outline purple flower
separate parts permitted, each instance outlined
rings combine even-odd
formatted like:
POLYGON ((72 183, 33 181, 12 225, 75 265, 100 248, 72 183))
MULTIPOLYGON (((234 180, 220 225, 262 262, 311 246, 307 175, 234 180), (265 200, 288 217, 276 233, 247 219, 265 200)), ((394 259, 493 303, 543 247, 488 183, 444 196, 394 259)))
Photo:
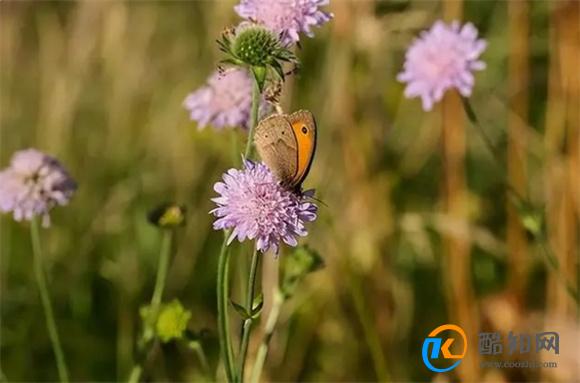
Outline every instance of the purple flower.
POLYGON ((37 216, 43 216, 43 226, 50 226, 49 212, 55 205, 66 205, 76 189, 76 184, 63 167, 56 159, 34 149, 29 149, 16 152, 13 156, 9 167, 0 172, 0 211, 7 213, 12 212, 15 221, 29 220, 37 216))
POLYGON ((228 170, 223 176, 223 182, 218 182, 214 185, 214 189, 220 196, 211 200, 218 206, 210 212, 219 218, 212 224, 215 230, 228 229, 233 229, 228 241, 228 245, 237 237, 240 242, 246 239, 256 239, 256 245, 258 250, 265 252, 271 248, 278 254, 280 241, 292 246, 297 246, 297 237, 308 235, 304 223, 316 220, 317 206, 309 201, 314 193, 312 189, 300 195, 282 187, 264 163, 256 163, 245 160, 243 170, 233 169, 228 170))
POLYGON ((403 71, 397 77, 399 81, 407 83, 405 94, 406 98, 421 97, 423 109, 427 111, 431 110, 434 103, 440 101, 447 90, 455 88, 465 97, 470 97, 474 83, 473 71, 485 69, 485 62, 477 60, 486 47, 486 41, 478 38, 478 31, 470 22, 462 26, 456 20, 449 25, 437 20, 429 31, 425 31, 415 40, 406 53, 403 71))
POLYGON ((311 29, 312 26, 320 26, 329 21, 334 16, 321 10, 318 8, 329 4, 329 0, 241 0, 239 4, 233 8, 242 17, 262 24, 274 31, 281 34, 283 43, 294 43, 299 41, 299 33, 303 32, 310 37, 314 35, 311 29))
POLYGON ((183 105, 190 113, 191 120, 197 121, 200 129, 210 125, 216 128, 233 127, 239 126, 245 128, 249 125, 251 106, 252 78, 247 70, 242 68, 229 68, 224 71, 216 71, 210 77, 206 85, 187 96, 183 105))

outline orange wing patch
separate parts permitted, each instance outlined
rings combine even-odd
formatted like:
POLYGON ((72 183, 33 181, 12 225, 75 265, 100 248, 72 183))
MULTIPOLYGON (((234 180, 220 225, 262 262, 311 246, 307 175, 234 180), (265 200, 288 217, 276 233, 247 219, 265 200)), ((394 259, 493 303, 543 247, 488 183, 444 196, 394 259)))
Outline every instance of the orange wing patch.
POLYGON ((316 142, 316 133, 314 128, 302 121, 296 121, 292 124, 292 128, 295 135, 298 147, 297 156, 297 169, 292 181, 293 186, 299 185, 307 175, 313 158, 316 142))

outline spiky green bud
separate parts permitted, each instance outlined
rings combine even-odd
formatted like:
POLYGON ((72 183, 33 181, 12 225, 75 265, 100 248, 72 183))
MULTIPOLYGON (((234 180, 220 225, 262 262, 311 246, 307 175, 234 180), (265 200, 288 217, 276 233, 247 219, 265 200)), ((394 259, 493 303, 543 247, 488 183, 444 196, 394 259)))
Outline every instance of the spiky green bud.
POLYGON ((230 64, 248 67, 251 69, 261 90, 263 89, 269 69, 271 69, 279 79, 284 79, 284 72, 282 65, 284 62, 298 64, 296 56, 292 53, 288 47, 282 44, 278 36, 268 29, 258 24, 244 23, 234 29, 227 30, 222 34, 222 38, 218 42, 221 50, 226 53, 226 57, 222 62, 230 64))
POLYGON ((232 52, 243 62, 253 66, 264 66, 270 63, 272 56, 276 54, 280 46, 278 38, 270 31, 262 27, 257 26, 251 26, 241 30, 236 36, 232 43, 232 52))

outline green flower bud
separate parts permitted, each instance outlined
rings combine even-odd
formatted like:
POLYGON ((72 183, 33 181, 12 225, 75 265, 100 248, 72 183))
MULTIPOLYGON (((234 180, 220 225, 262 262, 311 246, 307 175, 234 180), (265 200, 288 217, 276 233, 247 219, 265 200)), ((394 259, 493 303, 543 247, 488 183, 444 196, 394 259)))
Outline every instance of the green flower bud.
POLYGON ((158 207, 153 210, 148 214, 148 218, 149 222, 159 227, 166 228, 170 228, 178 226, 181 226, 185 224, 185 216, 186 210, 184 206, 182 206, 170 203, 166 203, 158 207))
POLYGON ((542 228, 542 215, 535 212, 529 212, 521 216, 521 220, 523 225, 531 234, 536 235, 540 235, 542 228))
POLYGON ((173 300, 171 303, 162 305, 155 325, 155 331, 160 340, 165 343, 175 339, 179 339, 183 337, 187 327, 187 325, 192 315, 190 311, 185 309, 178 300, 173 300))
POLYGON ((245 63, 254 66, 266 66, 270 61, 272 56, 275 55, 280 48, 280 44, 278 38, 270 31, 262 27, 256 25, 252 25, 241 30, 235 37, 232 43, 232 53, 238 58, 245 63))
POLYGON ((531 234, 535 236, 540 235, 544 227, 544 222, 542 213, 529 202, 527 201, 523 201, 515 200, 514 202, 519 214, 520 219, 525 229, 531 234))
POLYGON ((278 36, 268 29, 260 25, 244 22, 235 29, 226 30, 218 42, 221 50, 226 54, 226 58, 222 62, 240 66, 249 67, 252 71, 261 90, 263 89, 269 69, 280 79, 284 80, 284 71, 282 65, 283 62, 298 64, 298 60, 288 47, 282 44, 278 36))

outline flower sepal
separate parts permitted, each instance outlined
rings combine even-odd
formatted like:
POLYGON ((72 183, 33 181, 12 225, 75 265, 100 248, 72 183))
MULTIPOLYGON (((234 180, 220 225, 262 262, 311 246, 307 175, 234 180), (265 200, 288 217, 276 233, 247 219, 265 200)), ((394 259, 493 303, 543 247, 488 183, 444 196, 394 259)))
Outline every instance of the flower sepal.
POLYGON ((267 68, 264 66, 253 66, 252 68, 252 72, 257 83, 260 91, 261 92, 263 91, 266 79, 267 72, 267 68))

